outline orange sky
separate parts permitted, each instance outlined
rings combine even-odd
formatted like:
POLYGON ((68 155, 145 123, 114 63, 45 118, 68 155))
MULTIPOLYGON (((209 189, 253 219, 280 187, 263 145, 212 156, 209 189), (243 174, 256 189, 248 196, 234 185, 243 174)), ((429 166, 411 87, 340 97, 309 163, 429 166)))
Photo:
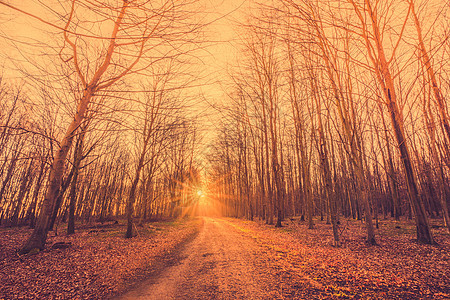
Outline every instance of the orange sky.
MULTIPOLYGON (((218 124, 218 111, 211 108, 210 104, 220 103, 224 100, 225 96, 221 82, 226 77, 227 63, 234 61, 236 52, 233 40, 237 38, 233 27, 236 22, 242 21, 244 13, 248 11, 254 0, 200 0, 206 21, 212 23, 206 28, 209 44, 205 52, 201 53, 203 65, 199 67, 203 70, 206 84, 200 87, 194 93, 202 94, 205 101, 199 101, 194 109, 202 112, 203 119, 201 129, 206 138, 203 143, 207 144, 209 139, 213 138, 214 132, 218 124)), ((42 33, 46 31, 55 31, 52 27, 40 21, 5 6, 0 6, 1 35, 11 39, 34 43, 38 40, 52 37, 42 33)), ((3 76, 21 85, 22 74, 11 70, 11 64, 7 62, 10 57, 21 60, 19 50, 13 48, 0 50, 0 65, 4 65, 7 69, 3 71, 3 76)), ((25 0, 21 1, 8 1, 18 8, 45 20, 46 12, 37 0, 25 0)), ((56 0, 42 1, 50 7, 52 2, 56 0)), ((33 50, 24 50, 28 52, 33 56, 33 50)))
MULTIPOLYGON (((233 29, 233 22, 241 18, 243 11, 247 10, 250 4, 254 0, 201 0, 201 3, 204 8, 207 15, 206 20, 209 22, 214 21, 207 29, 211 39, 218 42, 207 49, 211 56, 204 61, 208 68, 215 69, 213 73, 224 68, 227 61, 232 60, 234 55, 232 40, 236 38, 233 29)), ((2 35, 17 39, 24 41, 32 39, 39 39, 42 35, 42 31, 51 30, 51 27, 37 20, 2 5, 0 11, 0 18, 2 35)), ((16 7, 39 17, 45 20, 45 12, 36 0, 24 0, 17 2, 10 2, 16 7)), ((10 55, 14 55, 14 50, 6 52, 10 55)))
MULTIPOLYGON (((233 24, 237 21, 242 21, 244 13, 248 11, 254 0, 200 0, 200 4, 204 12, 207 22, 213 22, 206 29, 207 34, 210 46, 201 54, 203 64, 204 74, 209 74, 206 79, 208 84, 201 87, 199 93, 203 93, 208 102, 215 102, 224 97, 222 87, 219 82, 226 76, 227 63, 234 61, 235 55, 235 49, 233 42, 237 37, 234 31, 233 24)), ((40 40, 52 37, 41 33, 47 31, 54 31, 54 28, 42 22, 24 14, 4 6, 0 6, 0 34, 9 39, 17 40, 34 43, 36 40, 40 40)), ((20 60, 19 50, 12 47, 9 49, 0 51, 0 65, 6 66, 2 76, 15 81, 20 82, 22 76, 16 72, 7 69, 12 66, 7 60, 12 57, 20 60)), ((46 10, 42 8, 38 0, 25 0, 17 2, 8 1, 18 8, 45 20, 46 18, 46 10)), ((42 2, 51 6, 51 2, 57 0, 44 1, 42 2)), ((32 53, 33 50, 24 50, 32 53)), ((24 47, 20 47, 22 52, 24 47)), ((56 24, 60 26, 63 24, 56 24)))

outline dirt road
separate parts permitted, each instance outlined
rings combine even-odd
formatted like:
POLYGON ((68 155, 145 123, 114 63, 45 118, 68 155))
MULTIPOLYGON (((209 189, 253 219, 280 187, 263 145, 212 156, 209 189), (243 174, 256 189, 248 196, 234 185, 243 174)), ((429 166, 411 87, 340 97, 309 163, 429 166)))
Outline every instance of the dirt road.
POLYGON ((294 297, 297 292, 305 282, 301 280, 295 280, 280 266, 267 248, 262 247, 250 236, 238 229, 225 219, 204 218, 204 224, 197 237, 172 258, 171 266, 166 267, 156 278, 151 278, 136 289, 124 295, 119 299, 278 299, 294 297))

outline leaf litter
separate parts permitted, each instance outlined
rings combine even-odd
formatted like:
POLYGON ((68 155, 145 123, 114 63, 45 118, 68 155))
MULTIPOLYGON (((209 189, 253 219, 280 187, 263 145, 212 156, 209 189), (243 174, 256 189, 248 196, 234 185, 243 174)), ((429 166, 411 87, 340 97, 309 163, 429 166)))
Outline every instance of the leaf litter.
POLYGON ((106 228, 92 230, 88 228, 79 230, 73 235, 69 236, 65 234, 55 236, 50 232, 45 249, 37 253, 19 256, 17 250, 31 233, 31 229, 21 228, 6 228, 0 229, 0 299, 101 299, 110 298, 125 291, 147 276, 152 270, 152 265, 198 232, 200 219, 175 222, 159 222, 149 223, 136 227, 139 236, 129 239, 123 238, 125 230, 123 225, 119 224, 106 228), (57 250, 51 245, 68 245, 57 250))
MULTIPOLYGON (((266 275, 268 281, 263 284, 274 289, 266 289, 267 296, 278 299, 450 299, 450 235, 441 226, 432 228, 437 245, 423 245, 414 241, 414 227, 411 221, 382 220, 377 231, 377 246, 368 246, 365 242, 365 226, 361 221, 342 220, 341 235, 342 247, 333 247, 331 225, 316 220, 315 229, 309 230, 306 224, 295 219, 283 222, 284 228, 275 228, 260 221, 254 221, 226 218, 221 220, 252 241, 246 244, 248 253, 254 253, 254 266, 261 266, 254 270, 266 275)), ((51 236, 45 250, 34 255, 18 256, 15 252, 31 232, 26 229, 0 229, 0 299, 103 299, 122 294, 150 275, 152 270, 162 258, 170 256, 177 247, 194 236, 199 231, 201 220, 174 223, 150 223, 138 228, 139 236, 127 240, 122 237, 124 231, 122 226, 98 230, 85 229, 72 236, 51 236), (51 247, 59 242, 70 246, 59 250, 51 247)), ((187 290, 196 286, 186 287, 186 295, 194 295, 187 290)), ((199 255, 206 260, 212 255, 199 255)), ((202 297, 207 297, 207 289, 202 297)), ((226 278, 229 274, 221 274, 226 278)))
POLYGON ((315 229, 307 229, 307 223, 296 220, 283 222, 284 227, 278 228, 267 225, 262 221, 255 222, 232 219, 227 219, 228 223, 250 237, 267 250, 264 255, 272 258, 270 265, 279 265, 280 273, 280 284, 284 282, 281 273, 288 277, 297 277, 297 283, 293 282, 287 283, 282 298, 290 298, 289 294, 298 295, 297 286, 299 280, 309 284, 300 286, 302 299, 450 299, 450 236, 443 227, 433 231, 437 245, 425 245, 417 243, 413 238, 414 228, 411 221, 398 221, 388 220, 380 221, 380 227, 377 231, 377 246, 368 246, 365 242, 365 225, 361 222, 351 220, 343 222, 341 236, 342 246, 338 248, 334 247, 331 225, 316 220, 315 229))

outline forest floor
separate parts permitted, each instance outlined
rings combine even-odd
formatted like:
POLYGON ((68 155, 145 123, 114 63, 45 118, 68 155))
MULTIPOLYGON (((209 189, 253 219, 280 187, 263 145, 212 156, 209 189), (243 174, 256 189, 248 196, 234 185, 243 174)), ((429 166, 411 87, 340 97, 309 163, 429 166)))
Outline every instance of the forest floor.
POLYGON ((338 248, 333 247, 331 227, 323 222, 317 222, 315 230, 307 230, 305 222, 284 222, 284 228, 275 228, 262 223, 234 219, 214 218, 205 218, 202 228, 198 236, 179 251, 173 252, 170 265, 157 276, 149 279, 139 287, 117 298, 121 300, 134 299, 450 299, 450 235, 441 227, 434 229, 437 245, 421 245, 414 241, 414 227, 411 221, 397 222, 391 220, 381 221, 377 237, 378 246, 367 246, 364 241, 364 225, 357 221, 345 221, 341 226, 342 247, 338 248))
POLYGON ((67 236, 65 232, 56 236, 54 232, 49 232, 46 248, 42 252, 20 256, 16 252, 30 234, 31 230, 27 228, 0 228, 0 299, 108 299, 129 289, 146 278, 153 276, 161 267, 161 261, 182 244, 192 240, 198 232, 202 223, 201 219, 160 222, 152 222, 136 227, 137 236, 130 239, 124 239, 126 228, 124 224, 100 223, 83 226, 73 235, 67 236), (69 248, 61 249, 54 249, 62 243, 69 248))
POLYGON ((360 221, 341 220, 341 248, 333 247, 331 226, 317 220, 314 230, 308 230, 305 222, 300 222, 296 219, 283 222, 284 227, 276 228, 259 221, 249 221, 226 218, 198 218, 190 221, 149 223, 137 228, 140 235, 128 241, 123 238, 124 227, 115 225, 98 229, 84 229, 69 237, 64 234, 49 239, 48 248, 39 253, 20 257, 14 252, 31 231, 24 229, 0 229, 0 299, 103 299, 107 298, 122 299, 450 299, 450 236, 442 226, 441 220, 431 220, 437 245, 422 245, 414 241, 415 229, 412 221, 381 220, 377 235, 378 246, 369 246, 364 243, 365 227, 360 221), (52 249, 51 245, 61 241, 73 243, 66 249, 52 249))

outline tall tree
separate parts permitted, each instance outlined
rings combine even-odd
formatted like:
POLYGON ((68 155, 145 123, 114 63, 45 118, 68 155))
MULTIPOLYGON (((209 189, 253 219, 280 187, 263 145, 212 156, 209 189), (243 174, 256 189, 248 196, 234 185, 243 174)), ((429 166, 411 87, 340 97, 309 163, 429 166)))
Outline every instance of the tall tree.
MULTIPOLYGON (((36 226, 30 237, 21 248, 20 253, 26 253, 34 249, 43 249, 47 236, 48 227, 58 194, 65 168, 66 158, 72 146, 73 140, 87 112, 92 101, 96 96, 101 95, 120 83, 129 75, 143 72, 156 60, 161 60, 171 56, 180 54, 183 45, 189 41, 189 34, 198 28, 189 23, 190 14, 186 8, 194 1, 179 1, 175 2, 165 0, 141 3, 125 0, 114 3, 107 3, 99 2, 94 5, 80 1, 72 0, 69 7, 65 7, 65 3, 61 3, 61 11, 69 13, 60 13, 57 8, 48 9, 60 18, 55 23, 33 16, 59 31, 63 39, 63 45, 57 52, 62 60, 76 75, 81 83, 83 92, 77 102, 77 107, 72 119, 58 145, 49 174, 48 186, 36 226), (107 27, 109 27, 109 35, 104 34, 107 27), (160 51, 156 50, 159 46, 160 51)), ((28 15, 33 15, 1 0, 0 4, 28 15)))
MULTIPOLYGON (((432 244, 433 238, 423 203, 419 196, 417 181, 404 128, 404 120, 400 111, 394 78, 392 71, 392 61, 395 55, 399 42, 395 43, 392 51, 391 58, 388 58, 383 43, 383 33, 382 28, 383 24, 380 24, 379 14, 380 6, 375 5, 369 0, 364 0, 362 4, 352 0, 348 0, 352 6, 357 17, 360 22, 359 27, 361 35, 365 44, 369 60, 372 64, 378 82, 382 88, 384 96, 386 108, 388 109, 395 138, 396 138, 404 172, 405 172, 410 202, 415 216, 418 242, 432 244)), ((397 40, 400 41, 402 37, 410 11, 409 9, 405 19, 397 40)), ((385 8, 389 9, 388 3, 386 3, 385 8)))

